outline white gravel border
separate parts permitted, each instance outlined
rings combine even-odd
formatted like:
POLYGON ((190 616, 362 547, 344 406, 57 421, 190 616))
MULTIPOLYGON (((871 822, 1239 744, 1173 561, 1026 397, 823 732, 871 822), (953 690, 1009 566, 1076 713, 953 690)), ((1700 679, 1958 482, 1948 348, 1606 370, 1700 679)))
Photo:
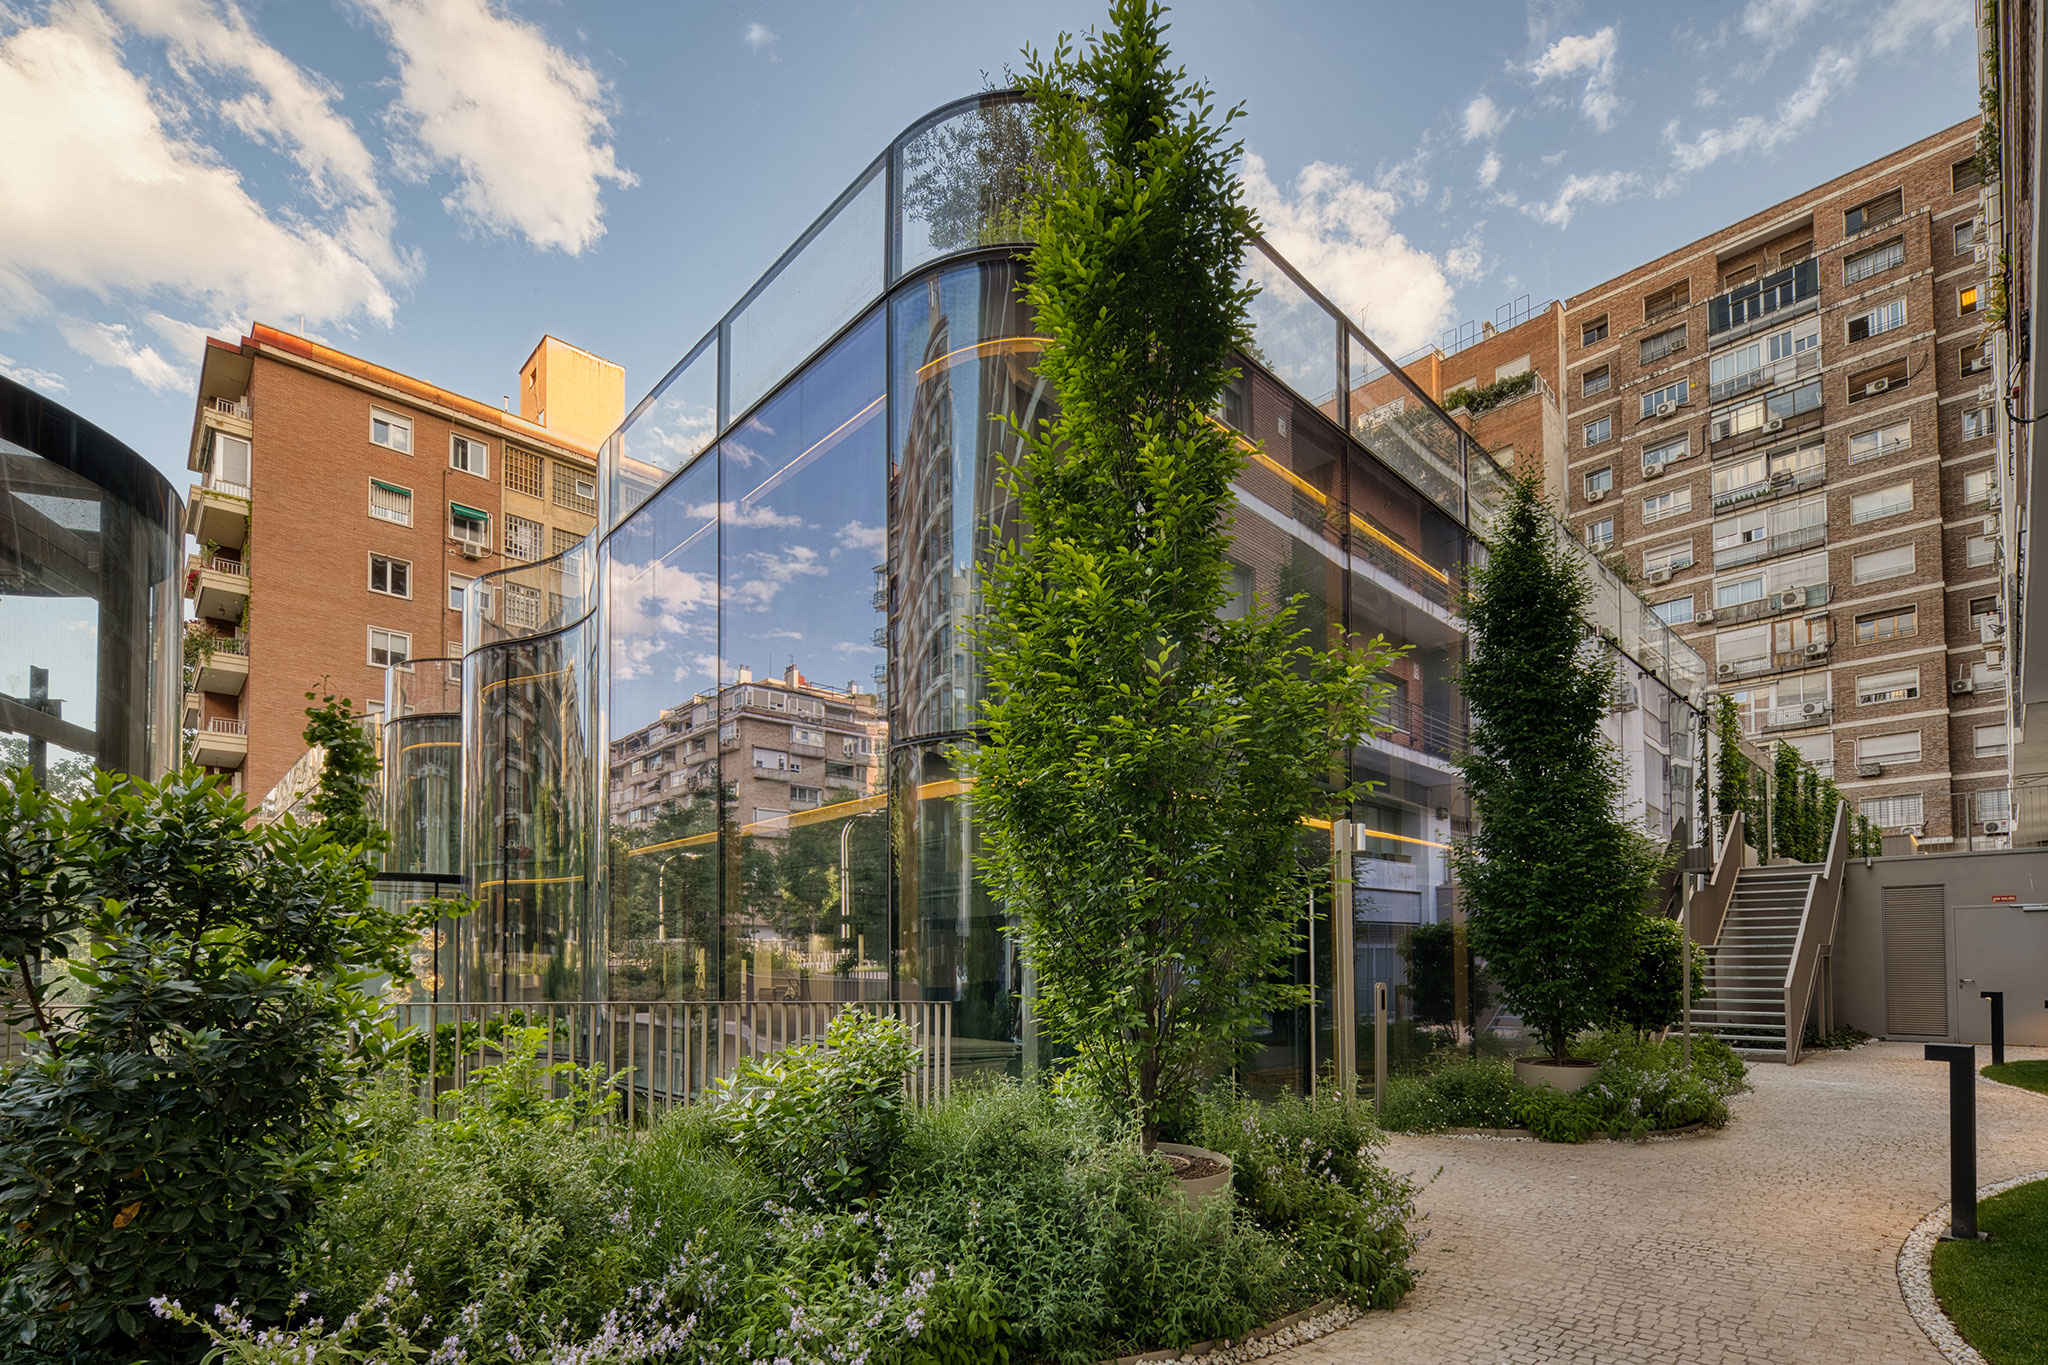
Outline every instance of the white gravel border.
POLYGON ((1365 1316, 1361 1310, 1343 1301, 1328 1300, 1255 1330, 1234 1341, 1226 1340, 1199 1343, 1182 1352, 1165 1350, 1123 1357, 1103 1365, 1242 1365, 1295 1346, 1301 1345, 1340 1329, 1365 1316))
MULTIPOLYGON (((1965 1341, 1939 1305, 1931 1286, 1931 1255, 1951 1219, 1951 1203, 1945 1203, 1922 1219, 1906 1238, 1896 1262, 1902 1298, 1916 1322, 1951 1365, 1988 1365, 1984 1358, 1965 1341)), ((2048 1179, 2048 1170, 2041 1170, 1979 1187, 1979 1202, 2019 1186, 2048 1179)))

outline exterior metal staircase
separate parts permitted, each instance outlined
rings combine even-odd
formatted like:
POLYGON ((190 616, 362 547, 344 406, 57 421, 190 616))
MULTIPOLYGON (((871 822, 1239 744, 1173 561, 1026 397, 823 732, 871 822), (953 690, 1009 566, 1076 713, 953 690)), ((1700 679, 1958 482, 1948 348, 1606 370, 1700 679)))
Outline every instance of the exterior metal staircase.
POLYGON ((1776 866, 1744 868, 1738 873, 1733 896, 1710 956, 1707 997, 1693 1008, 1695 1028, 1718 1036, 1740 1054, 1759 1060, 1785 1061, 1786 1041, 1785 986, 1803 913, 1822 866, 1815 864, 1781 864, 1776 866))

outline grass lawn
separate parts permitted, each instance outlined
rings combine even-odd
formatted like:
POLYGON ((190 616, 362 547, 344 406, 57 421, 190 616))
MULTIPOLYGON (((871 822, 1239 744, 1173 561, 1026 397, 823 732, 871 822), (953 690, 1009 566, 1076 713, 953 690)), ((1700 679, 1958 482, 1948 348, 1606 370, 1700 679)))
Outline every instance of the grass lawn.
POLYGON ((1995 1081, 2048 1094, 2048 1059, 2011 1062, 2001 1065, 1987 1065, 1980 1070, 1982 1075, 1995 1081))
POLYGON ((1992 1365, 2048 1365, 2048 1179, 2016 1188, 1979 1204, 1979 1225, 1992 1239, 1982 1244, 1939 1243, 1932 1260, 1934 1290, 1943 1308, 1964 1336, 1992 1365))

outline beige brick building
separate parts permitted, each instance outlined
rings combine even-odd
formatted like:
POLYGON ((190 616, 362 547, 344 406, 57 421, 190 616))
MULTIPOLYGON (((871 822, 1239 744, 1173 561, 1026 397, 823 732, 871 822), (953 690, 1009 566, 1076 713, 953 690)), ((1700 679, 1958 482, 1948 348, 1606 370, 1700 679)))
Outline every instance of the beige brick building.
POLYGON ((618 368, 548 337, 522 367, 522 417, 260 323, 238 345, 210 340, 203 362, 188 464, 202 479, 190 491, 187 529, 196 542, 184 589, 194 608, 186 715, 196 761, 236 777, 252 800, 269 791, 301 755, 306 691, 328 688, 362 706, 382 707, 386 662, 460 653, 462 595, 473 578, 513 562, 550 558, 587 535, 597 514, 596 448, 622 415, 623 376, 618 368), (552 388, 556 409, 572 423, 545 425, 540 399, 552 388))
POLYGON ((1866 814, 1889 831, 1916 829, 1933 846, 2002 835, 2008 821, 2003 660, 1996 639, 1998 506, 1983 325, 1987 274, 1976 253, 1979 210, 1973 118, 1566 299, 1563 330, 1567 468, 1560 509, 1589 545, 1620 557, 1656 608, 1712 665, 1718 691, 1736 698, 1746 729, 1766 741, 1785 740, 1823 767, 1866 814))

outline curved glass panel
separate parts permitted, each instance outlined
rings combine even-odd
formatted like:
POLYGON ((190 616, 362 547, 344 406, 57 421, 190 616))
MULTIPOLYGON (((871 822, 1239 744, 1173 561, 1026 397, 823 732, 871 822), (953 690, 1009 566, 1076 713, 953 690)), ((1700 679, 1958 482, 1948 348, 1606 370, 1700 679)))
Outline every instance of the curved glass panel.
POLYGON ((1029 104, 1015 96, 986 96, 977 104, 903 138, 896 151, 899 202, 896 219, 896 272, 900 275, 942 255, 986 246, 1025 242, 1023 212, 1028 191, 1028 165, 1036 158, 1029 104))
POLYGON ((721 417, 727 423, 748 409, 882 292, 887 241, 886 177, 878 170, 778 269, 731 318, 725 328, 726 395, 721 417))
POLYGON ((462 661, 430 658, 411 661, 409 669, 387 668, 386 724, 383 733, 383 823, 391 841, 383 854, 386 872, 460 874, 462 661))
POLYGON ((609 512, 606 525, 614 525, 641 504, 663 480, 713 444, 718 434, 718 351, 715 335, 699 345, 695 353, 673 369, 625 422, 606 450, 606 482, 609 512))
POLYGON ((955 733, 969 726, 981 695, 967 635, 967 620, 979 593, 976 567, 997 536, 1013 530, 1011 503, 998 486, 1001 467, 1018 454, 1009 421, 1047 421, 1053 408, 1048 387, 1033 369, 1041 344, 1031 333, 1027 311, 1015 295, 1021 268, 1007 263, 963 268, 930 277, 899 293, 892 305, 892 454, 890 484, 890 592, 893 602, 890 694, 899 738, 955 733))
POLYGON ((517 564, 484 576, 478 581, 483 590, 465 595, 465 650, 556 631, 589 615, 594 605, 594 539, 587 538, 572 549, 547 561, 517 564), (468 642, 469 600, 474 600, 478 634, 474 645, 468 642))
POLYGON ((884 316, 879 309, 721 442, 720 732, 729 812, 724 853, 727 950, 733 957, 726 989, 742 998, 835 999, 886 993, 886 805, 881 768, 889 734, 878 686, 886 677, 886 369, 884 316))
POLYGON ((609 730, 605 824, 609 876, 606 893, 610 999, 722 999, 723 943, 719 911, 721 751, 716 685, 718 669, 718 473, 715 459, 697 463, 633 515, 608 542, 607 595, 609 730))

